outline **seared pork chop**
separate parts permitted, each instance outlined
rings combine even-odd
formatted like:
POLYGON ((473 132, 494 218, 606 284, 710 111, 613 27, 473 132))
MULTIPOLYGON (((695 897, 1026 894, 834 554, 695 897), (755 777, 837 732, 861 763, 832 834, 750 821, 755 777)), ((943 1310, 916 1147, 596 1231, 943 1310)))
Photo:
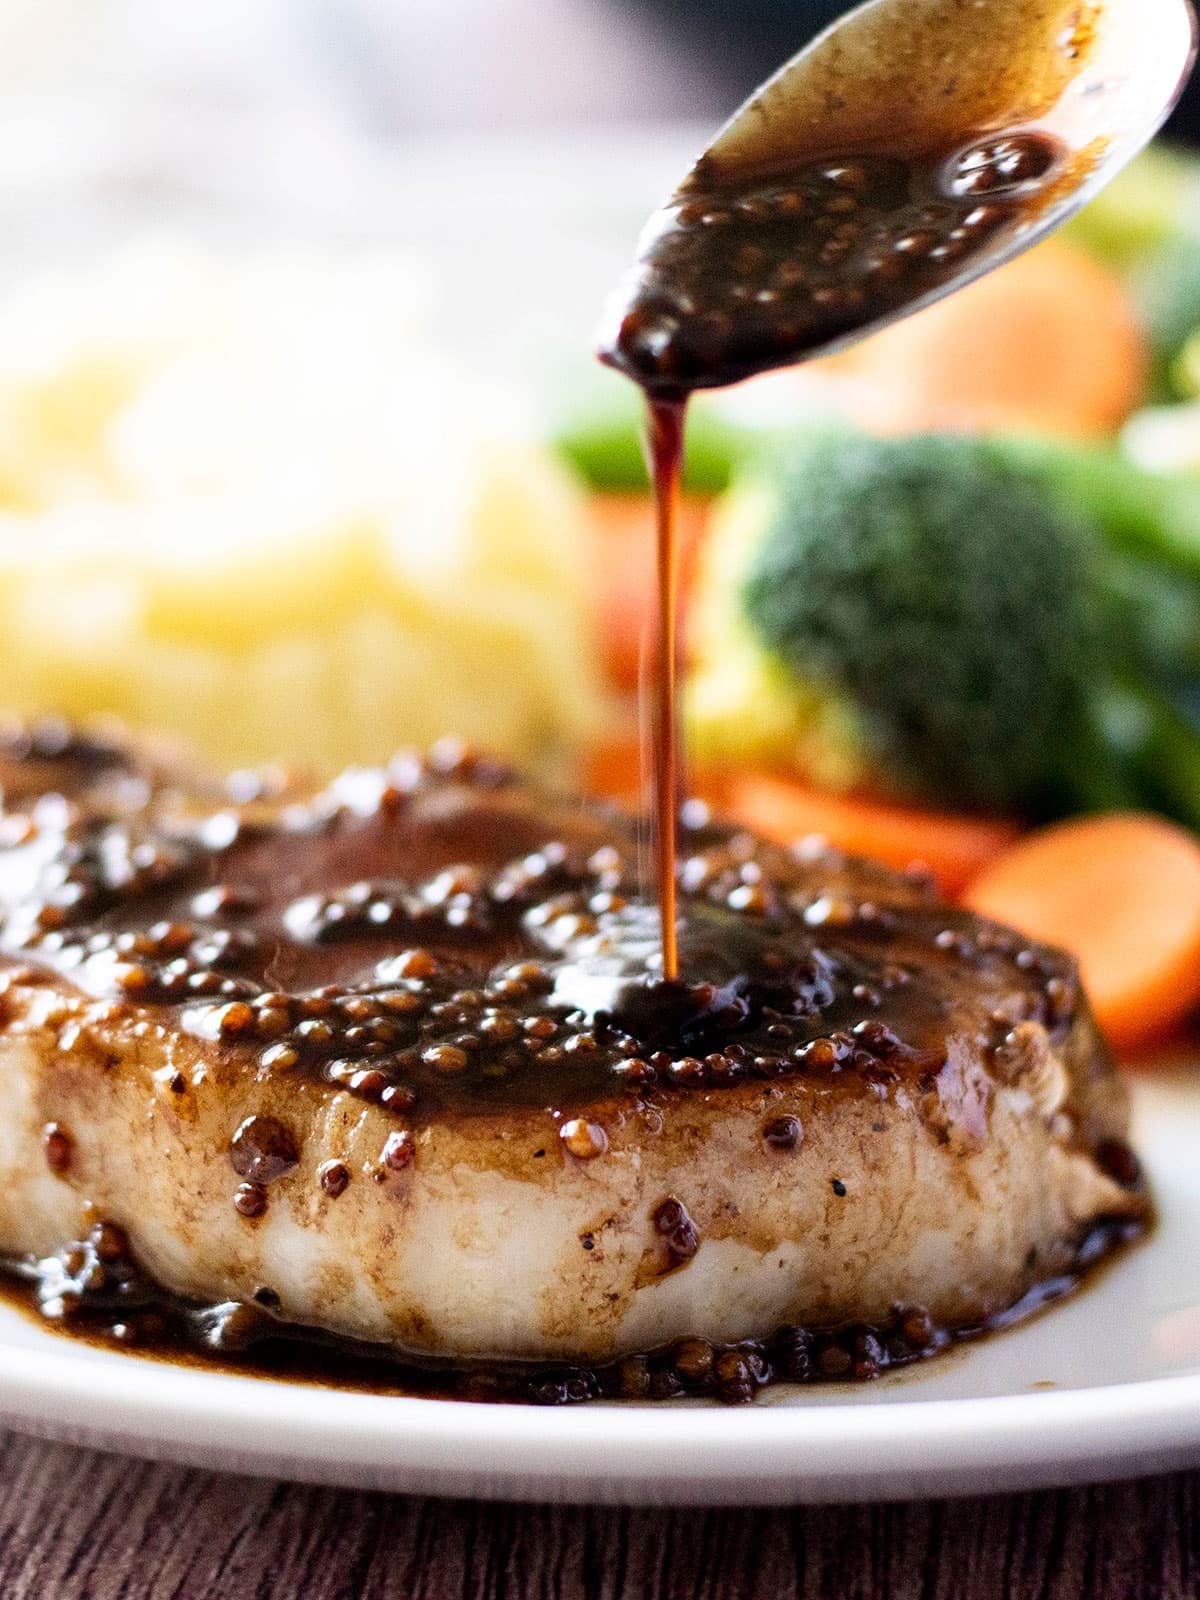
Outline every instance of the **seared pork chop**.
MULTIPOLYGON (((711 1372, 711 1345, 767 1338, 780 1328, 888 1330, 914 1347, 1003 1313, 1036 1285, 1070 1272, 1098 1222, 1142 1217, 1146 1204, 1126 1148, 1127 1104, 1067 957, 938 901, 927 884, 806 844, 782 850, 685 808, 681 858, 681 983, 659 980, 655 912, 638 894, 638 830, 618 812, 549 798, 451 745, 302 794, 244 774, 200 794, 118 748, 36 728, 12 735, 0 752, 0 1251, 31 1262, 92 1231, 169 1291, 199 1302, 256 1302, 276 1318, 425 1358, 579 1363, 590 1369, 682 1340, 683 1387, 711 1372)), ((727 1363, 723 1392, 739 1398, 766 1375, 764 1359, 727 1363)), ((45 1303, 56 1314, 78 1304, 77 1249, 45 1303)))

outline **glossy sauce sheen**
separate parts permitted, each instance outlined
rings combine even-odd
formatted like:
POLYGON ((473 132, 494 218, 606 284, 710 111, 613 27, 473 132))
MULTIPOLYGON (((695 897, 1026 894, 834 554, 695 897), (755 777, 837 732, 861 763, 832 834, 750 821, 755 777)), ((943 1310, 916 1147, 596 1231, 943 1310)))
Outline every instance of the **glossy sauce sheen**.
POLYGON ((617 332, 599 354, 643 387, 647 404, 647 449, 657 507, 659 618, 655 659, 653 788, 663 972, 676 977, 675 832, 679 785, 677 518, 687 397, 696 388, 723 386, 825 350, 928 298, 1035 215, 1069 170, 1067 152, 1043 132, 1016 130, 983 134, 907 157, 867 150, 844 151, 803 165, 729 176, 707 157, 648 229, 617 332))
POLYGON ((1015 130, 979 135, 909 157, 867 150, 838 152, 792 169, 729 178, 701 163, 678 195, 649 226, 615 338, 600 354, 652 395, 681 398, 698 388, 724 386, 827 349, 930 297, 1039 212, 1070 165, 1066 150, 1042 131, 1015 130))
MULTIPOLYGON (((110 1025, 135 1031, 145 1024, 189 1033, 256 1082, 302 1076, 395 1115, 381 1159, 409 1166, 421 1124, 503 1115, 506 1108, 546 1108, 548 1129, 577 1158, 570 1118, 650 1111, 666 1116, 688 1096, 712 1107, 744 1086, 806 1079, 830 1108, 870 1084, 932 1095, 952 1053, 999 1059, 1020 1022, 1044 1028, 1053 1047, 1066 1050, 1082 1014, 1071 961, 937 901, 927 883, 819 850, 781 850, 684 807, 679 887, 681 980, 656 973, 657 909, 637 896, 637 827, 620 813, 553 801, 455 744, 346 777, 317 794, 238 779, 196 792, 144 771, 122 752, 45 728, 0 745, 0 970, 25 985, 54 981, 94 997, 110 1025)), ((202 1351, 262 1373, 555 1403, 605 1396, 665 1398, 686 1392, 744 1401, 765 1381, 869 1377, 979 1329, 937 1328, 918 1306, 899 1307, 885 1326, 788 1327, 726 1349, 688 1338, 602 1366, 420 1362, 282 1327, 267 1289, 250 1304, 196 1305, 169 1296, 140 1274, 122 1230, 101 1218, 89 1234, 44 1259, 7 1262, 23 1301, 59 1325, 152 1353, 202 1351)), ((250 1228, 297 1162, 301 1135, 265 1116, 250 1116, 227 1137, 233 1204, 250 1228)), ((1138 1217, 1108 1223, 1073 1247, 1074 1266, 1037 1285, 1006 1319, 1071 1289, 1091 1263, 1142 1226, 1138 1217)), ((1136 1160, 1081 1119, 1078 1140, 1125 1191, 1141 1193, 1136 1160)), ((687 1211, 668 1196, 653 1218, 683 1262, 698 1244, 687 1211)), ((70 1172, 71 1129, 47 1127, 43 1156, 52 1172, 70 1172)), ((802 1134, 795 1117, 778 1115, 761 1129, 766 1144, 787 1153, 802 1134)), ((336 1200, 340 1175, 323 1167, 318 1182, 336 1200)))
POLYGON ((681 485, 686 407, 684 400, 647 398, 647 442, 655 497, 658 593, 658 627, 655 660, 653 789, 663 977, 671 981, 679 976, 676 881, 677 871, 676 816, 681 796, 677 673, 679 664, 678 572, 677 522, 681 485))
POLYGON ((636 827, 618 812, 553 801, 496 764, 448 742, 425 760, 401 756, 387 769, 349 774, 318 794, 273 793, 265 786, 196 797, 168 788, 149 794, 119 753, 73 752, 62 763, 95 762, 95 784, 69 801, 51 792, 0 815, 0 969, 34 963, 102 1002, 157 1016, 270 1076, 308 1075, 402 1114, 407 1124, 527 1105, 568 1112, 655 1086, 717 1088, 749 1078, 864 1070, 918 1076, 943 1062, 950 1031, 982 1028, 997 1047, 1018 1019, 1062 1031, 1074 1017, 1078 984, 1071 960, 939 902, 923 877, 902 877, 822 850, 791 852, 714 821, 695 803, 683 812, 678 897, 681 979, 656 971, 657 915, 638 893, 636 827))

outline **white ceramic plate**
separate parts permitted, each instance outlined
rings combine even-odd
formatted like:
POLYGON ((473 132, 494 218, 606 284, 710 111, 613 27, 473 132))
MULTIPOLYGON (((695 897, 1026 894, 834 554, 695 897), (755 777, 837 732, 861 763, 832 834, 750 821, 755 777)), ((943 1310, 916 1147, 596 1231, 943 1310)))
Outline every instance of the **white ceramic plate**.
POLYGON ((767 1390, 757 1405, 732 1409, 699 1403, 598 1405, 553 1410, 357 1394, 200 1371, 72 1344, 0 1306, 0 1421, 48 1436, 211 1468, 373 1488, 482 1497, 661 1503, 787 1503, 983 1492, 1136 1475, 1200 1462, 1200 1069, 1181 1069, 1138 1086, 1138 1145, 1147 1163, 1162 1217, 1153 1237, 1079 1295, 1024 1326, 870 1385, 767 1390))

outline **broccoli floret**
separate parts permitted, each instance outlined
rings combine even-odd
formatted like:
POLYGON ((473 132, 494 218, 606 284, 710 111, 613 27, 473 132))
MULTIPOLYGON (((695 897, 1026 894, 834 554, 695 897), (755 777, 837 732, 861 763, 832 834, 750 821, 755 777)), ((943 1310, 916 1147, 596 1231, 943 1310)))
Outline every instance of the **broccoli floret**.
POLYGON ((1094 595, 1077 577, 1087 554, 1087 532, 1027 484, 999 468, 983 443, 963 438, 927 436, 887 442, 846 435, 821 441, 792 462, 781 484, 777 510, 745 576, 741 603, 759 641, 800 677, 823 684, 857 708, 873 763, 907 789, 963 805, 1012 807, 1049 785, 1061 730, 1077 720, 1099 660, 1099 617, 1094 595))
MULTIPOLYGON (((644 409, 632 385, 610 373, 587 374, 583 379, 572 370, 570 384, 548 399, 549 421, 548 430, 553 447, 580 474, 588 486, 599 491, 644 493, 646 485, 646 467, 642 444, 644 409)), ((691 493, 712 494, 725 490, 736 468, 751 455, 759 443, 756 435, 727 421, 710 405, 694 404, 689 421, 684 487, 691 493)))
POLYGON ((1144 670, 1176 677, 1200 672, 1200 604, 1196 601, 1200 574, 1200 481, 1191 473, 1147 470, 1108 445, 1080 445, 1046 437, 1007 436, 989 441, 988 448, 1008 473, 1019 473, 1087 530, 1092 561, 1105 594, 1108 657, 1135 656, 1144 670))
POLYGON ((691 712, 701 753, 796 766, 814 778, 954 807, 1048 815, 1082 806, 1137 803, 1151 798, 1190 820, 1200 817, 1200 742, 1169 702, 1170 682, 1200 650, 1200 594, 1191 575, 1128 548, 1149 542, 1147 521, 1116 497, 1111 539, 1071 488, 1084 478, 1089 453, 940 434, 885 440, 842 432, 799 439, 770 477, 742 496, 716 535, 699 601, 698 658, 691 712))

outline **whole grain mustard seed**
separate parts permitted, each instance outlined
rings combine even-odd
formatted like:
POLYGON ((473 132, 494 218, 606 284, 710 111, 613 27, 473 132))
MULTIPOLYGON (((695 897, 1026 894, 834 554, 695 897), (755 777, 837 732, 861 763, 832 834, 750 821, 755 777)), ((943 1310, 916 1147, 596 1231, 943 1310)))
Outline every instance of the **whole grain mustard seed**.
POLYGON ((342 1161, 330 1160, 321 1164, 318 1170, 318 1178, 323 1192, 331 1198, 336 1199, 344 1193, 350 1182, 350 1171, 342 1161))
POLYGON ((406 1130, 395 1130, 387 1136, 381 1155, 381 1160, 384 1167, 393 1172, 399 1172, 407 1169, 414 1163, 415 1149, 411 1135, 406 1130))
POLYGON ((277 1180, 297 1165, 299 1157, 296 1141, 291 1131, 276 1118, 254 1114, 243 1121, 232 1136, 229 1152, 231 1164, 238 1175, 254 1185, 266 1185, 277 1180))
POLYGON ((454 1075, 462 1072, 469 1066, 469 1057, 466 1051, 456 1046, 448 1045, 439 1045, 428 1048, 423 1055, 424 1062, 438 1073, 445 1075, 454 1075))
POLYGON ((802 1127, 799 1119, 790 1115, 782 1115, 771 1119, 763 1127, 763 1139, 767 1145, 774 1149, 788 1151, 795 1149, 802 1139, 802 1127))
POLYGON ((246 1182, 238 1186, 234 1196, 234 1205, 239 1214, 248 1220, 253 1220, 263 1215, 267 1208, 268 1201, 265 1189, 256 1183, 246 1182))
POLYGON ((572 1119, 562 1125, 560 1135, 562 1142, 571 1155, 582 1161, 590 1161, 605 1154, 609 1146, 608 1136, 602 1125, 582 1119, 572 1119))
POLYGON ((42 1137, 43 1151, 47 1166, 57 1176, 64 1176, 71 1167, 74 1153, 74 1143, 69 1133, 56 1122, 50 1122, 44 1127, 42 1137))

